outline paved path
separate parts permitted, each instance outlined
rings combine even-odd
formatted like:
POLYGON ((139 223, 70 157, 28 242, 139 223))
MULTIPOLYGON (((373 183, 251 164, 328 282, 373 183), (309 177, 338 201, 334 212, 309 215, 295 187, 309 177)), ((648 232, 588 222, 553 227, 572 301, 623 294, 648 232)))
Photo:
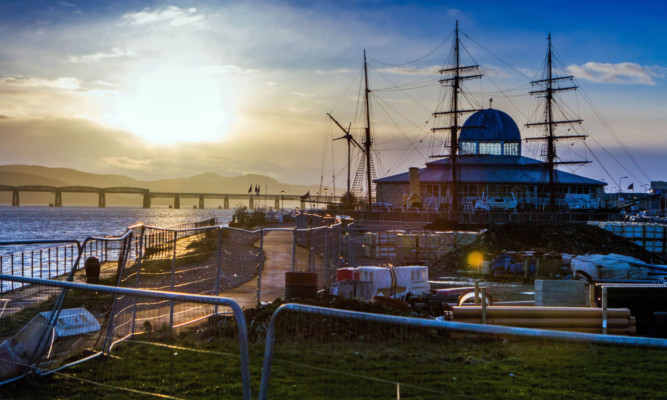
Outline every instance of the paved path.
MULTIPOLYGON (((284 280, 285 272, 292 271, 293 231, 268 231, 264 237, 264 250, 265 260, 261 278, 261 301, 269 302, 279 298, 284 298, 284 280)), ((257 300, 257 289, 258 277, 219 295, 234 299, 244 308, 251 308, 256 306, 257 300)), ((295 271, 308 271, 308 249, 296 246, 296 258, 295 271)), ((323 265, 322 260, 320 256, 316 256, 316 265, 323 265)), ((323 288, 323 274, 320 273, 320 282, 319 287, 323 288)), ((256 241, 255 246, 260 248, 260 242, 256 241)))

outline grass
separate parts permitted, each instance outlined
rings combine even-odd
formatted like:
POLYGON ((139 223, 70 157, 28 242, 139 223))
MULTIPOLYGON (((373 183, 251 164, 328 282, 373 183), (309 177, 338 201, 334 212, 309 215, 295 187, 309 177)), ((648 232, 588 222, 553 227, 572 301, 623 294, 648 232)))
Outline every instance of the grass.
MULTIPOLYGON (((217 238, 209 235, 202 235, 201 239, 194 240, 186 245, 185 251, 180 252, 176 258, 176 267, 183 266, 200 264, 209 261, 217 251, 217 238)), ((170 271, 172 267, 172 248, 170 244, 145 249, 144 260, 142 263, 142 270, 146 272, 156 273, 170 271), (164 254, 164 258, 157 258, 160 254, 164 254)), ((223 241, 228 238, 229 233, 225 232, 222 237, 223 241)))
MULTIPOLYGON (((351 334, 340 335, 322 331, 306 338, 302 333, 312 322, 307 316, 283 326, 285 333, 277 343, 270 384, 270 399, 363 399, 396 398, 396 382, 400 383, 401 399, 439 399, 443 398, 518 399, 664 399, 667 385, 662 378, 667 372, 667 351, 599 346, 520 339, 507 340, 458 335, 454 336, 376 325, 374 335, 351 334)), ((115 348, 112 356, 98 358, 62 371, 65 375, 53 375, 38 381, 36 386, 20 383, 0 387, 0 398, 30 399, 147 398, 142 394, 123 390, 118 387, 185 398, 242 398, 238 344, 226 334, 221 336, 204 325, 175 332, 167 328, 154 329, 150 335, 142 335, 115 348), (77 379, 94 381, 102 385, 92 385, 77 379)), ((254 397, 258 394, 264 347, 263 340, 255 339, 250 343, 251 375, 254 397)))
MULTIPOLYGON (((33 319, 36 315, 42 312, 51 312, 58 296, 53 294, 43 301, 28 306, 13 314, 6 316, 0 318, 0 337, 5 337, 10 336, 17 332, 29 321, 33 319)), ((63 309, 84 307, 93 314, 100 314, 106 312, 111 305, 113 299, 113 295, 94 292, 89 292, 73 290, 69 290, 63 304, 63 309)), ((100 284, 109 285, 115 285, 116 277, 112 277, 105 280, 100 280, 100 284)))

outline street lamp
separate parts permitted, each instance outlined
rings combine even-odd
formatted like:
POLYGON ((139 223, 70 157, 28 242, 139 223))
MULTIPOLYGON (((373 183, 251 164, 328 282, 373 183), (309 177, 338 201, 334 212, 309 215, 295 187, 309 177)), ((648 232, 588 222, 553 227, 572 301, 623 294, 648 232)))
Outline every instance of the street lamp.
POLYGON ((285 194, 284 190, 281 190, 281 219, 283 218, 284 210, 284 194, 285 194))
POLYGON ((329 188, 325 187, 324 192, 324 199, 326 203, 328 200, 328 189, 329 188))

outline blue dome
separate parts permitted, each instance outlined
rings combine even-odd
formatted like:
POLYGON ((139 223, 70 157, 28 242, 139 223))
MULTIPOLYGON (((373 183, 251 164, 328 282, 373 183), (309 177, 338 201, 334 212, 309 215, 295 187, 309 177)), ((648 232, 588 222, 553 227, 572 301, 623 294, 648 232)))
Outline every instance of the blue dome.
POLYGON ((519 130, 516 124, 509 115, 501 111, 493 109, 485 109, 476 112, 469 117, 464 124, 459 136, 459 141, 475 141, 520 142, 521 138, 519 130))

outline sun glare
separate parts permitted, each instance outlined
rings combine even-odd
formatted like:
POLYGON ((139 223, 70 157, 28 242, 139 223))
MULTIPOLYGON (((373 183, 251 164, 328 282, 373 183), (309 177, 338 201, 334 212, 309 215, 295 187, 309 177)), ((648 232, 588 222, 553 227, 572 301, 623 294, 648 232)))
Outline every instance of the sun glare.
POLYGON ((226 118, 217 82, 207 74, 178 68, 165 68, 142 77, 137 81, 134 93, 116 103, 120 121, 130 131, 152 142, 161 143, 212 141, 220 138, 222 129, 226 118))

